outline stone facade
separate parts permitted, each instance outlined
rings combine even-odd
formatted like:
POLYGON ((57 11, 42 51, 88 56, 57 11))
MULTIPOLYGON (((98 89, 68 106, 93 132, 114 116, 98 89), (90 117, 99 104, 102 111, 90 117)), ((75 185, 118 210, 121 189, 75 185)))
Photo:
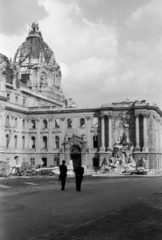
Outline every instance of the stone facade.
POLYGON ((43 40, 37 24, 34 24, 25 42, 18 48, 13 62, 8 60, 4 55, 0 54, 0 159, 9 163, 10 166, 19 166, 24 162, 28 162, 33 165, 54 166, 58 165, 64 158, 68 163, 72 159, 74 167, 79 160, 88 169, 95 170, 99 168, 104 158, 111 157, 114 146, 124 135, 129 143, 133 146, 133 156, 136 161, 142 157, 146 160, 146 168, 154 172, 162 171, 162 113, 157 105, 151 105, 146 101, 137 101, 133 102, 125 101, 118 103, 105 104, 98 108, 87 108, 81 109, 76 107, 75 102, 71 99, 66 99, 61 88, 61 70, 59 65, 56 61, 53 52, 43 40))

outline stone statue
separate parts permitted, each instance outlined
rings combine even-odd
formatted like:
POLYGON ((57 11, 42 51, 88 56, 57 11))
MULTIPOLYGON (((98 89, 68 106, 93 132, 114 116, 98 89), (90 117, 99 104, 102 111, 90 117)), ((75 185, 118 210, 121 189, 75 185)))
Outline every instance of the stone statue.
POLYGON ((15 64, 13 69, 14 71, 15 78, 16 82, 15 83, 17 88, 21 87, 20 86, 21 74, 21 68, 19 64, 15 64))
POLYGON ((42 37, 42 35, 40 31, 39 30, 39 26, 37 22, 36 21, 32 23, 31 30, 30 29, 29 34, 34 34, 38 35, 42 37))
POLYGON ((0 75, 5 75, 7 64, 6 62, 2 62, 1 64, 0 62, 0 75))
POLYGON ((4 60, 4 62, 1 62, 0 65, 0 89, 1 91, 5 91, 5 86, 6 78, 5 80, 6 70, 7 64, 4 60))

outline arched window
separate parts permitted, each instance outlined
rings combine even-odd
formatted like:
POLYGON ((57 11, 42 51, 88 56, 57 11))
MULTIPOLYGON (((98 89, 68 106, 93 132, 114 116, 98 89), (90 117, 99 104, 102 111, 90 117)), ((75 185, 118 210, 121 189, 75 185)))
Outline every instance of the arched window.
POLYGON ((93 118, 92 127, 94 128, 98 128, 98 118, 96 117, 93 118))
POLYGON ((57 136, 55 137, 56 149, 59 149, 59 137, 57 136))
POLYGON ((44 119, 42 123, 42 128, 45 129, 48 127, 48 124, 46 119, 44 119))
POLYGON ((14 157, 16 165, 19 165, 19 157, 17 156, 14 157))
POLYGON ((30 158, 30 160, 31 166, 35 165, 35 159, 34 158, 30 158))
POLYGON ((9 148, 9 145, 10 137, 8 133, 6 136, 6 148, 9 148))
POLYGON ((19 119, 15 118, 15 128, 19 127, 18 126, 18 120, 19 119))
POLYGON ((33 135, 31 138, 31 148, 34 149, 35 149, 35 137, 33 135))
POLYGON ((22 149, 25 149, 25 136, 23 136, 22 139, 22 149))
POLYGON ((94 135, 96 136, 93 136, 93 148, 98 148, 98 136, 94 135))
POLYGON ((23 106, 26 106, 26 99, 23 99, 23 106))
POLYGON ((70 119, 67 119, 67 128, 72 128, 72 119, 68 118, 70 119))
POLYGON ((42 144, 42 149, 47 149, 47 137, 45 136, 43 136, 43 137, 42 141, 43 139, 42 144))
POLYGON ((31 128, 34 129, 36 128, 36 125, 35 120, 31 120, 31 128))
POLYGON ((83 128, 85 127, 85 120, 86 119, 82 118, 80 120, 80 127, 83 128))
POLYGON ((26 128, 25 123, 25 119, 23 119, 22 124, 22 128, 25 129, 26 128))
POLYGON ((17 135, 15 135, 14 138, 14 147, 16 150, 17 146, 17 135))
POLYGON ((9 116, 7 116, 6 119, 6 126, 7 126, 11 125, 9 123, 9 116))
POLYGON ((60 128, 60 120, 59 119, 55 119, 55 128, 60 128))

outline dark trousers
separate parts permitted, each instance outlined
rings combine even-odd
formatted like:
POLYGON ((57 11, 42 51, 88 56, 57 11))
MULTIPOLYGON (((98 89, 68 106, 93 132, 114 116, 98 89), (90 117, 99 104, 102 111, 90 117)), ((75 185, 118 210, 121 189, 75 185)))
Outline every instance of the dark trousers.
POLYGON ((60 177, 62 190, 66 189, 65 188, 66 176, 62 176, 60 177))
POLYGON ((76 176, 76 189, 77 191, 81 191, 81 185, 83 177, 81 176, 76 176))

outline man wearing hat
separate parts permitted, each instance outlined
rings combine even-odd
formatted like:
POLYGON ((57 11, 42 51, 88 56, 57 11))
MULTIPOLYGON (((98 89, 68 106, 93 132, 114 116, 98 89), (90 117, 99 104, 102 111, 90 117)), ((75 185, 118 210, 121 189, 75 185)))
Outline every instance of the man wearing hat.
POLYGON ((65 185, 67 174, 67 166, 64 164, 66 163, 65 160, 63 160, 61 165, 60 166, 60 176, 62 191, 66 190, 65 189, 65 185))
POLYGON ((75 174, 76 186, 76 191, 81 191, 81 184, 83 179, 84 169, 81 165, 81 162, 78 162, 78 166, 77 167, 76 166, 74 170, 75 174))

